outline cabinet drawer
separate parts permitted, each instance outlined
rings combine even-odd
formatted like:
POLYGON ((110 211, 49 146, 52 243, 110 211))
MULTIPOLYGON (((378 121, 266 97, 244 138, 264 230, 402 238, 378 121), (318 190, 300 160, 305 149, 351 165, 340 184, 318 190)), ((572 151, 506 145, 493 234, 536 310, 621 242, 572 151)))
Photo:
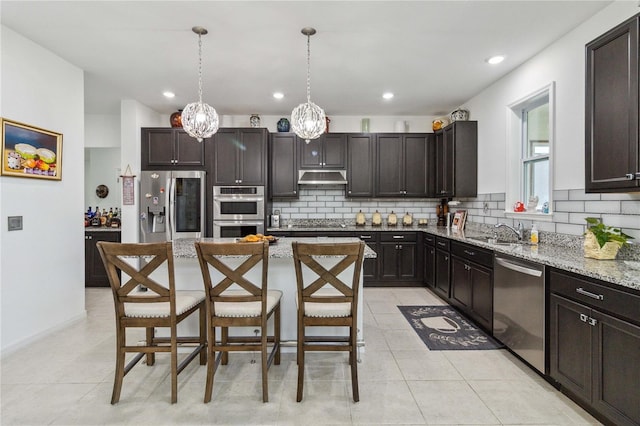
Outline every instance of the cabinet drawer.
POLYGON ((482 249, 474 246, 453 241, 455 242, 451 242, 451 253, 463 258, 488 267, 493 269, 493 252, 489 250, 482 249))
POLYGON ((400 232, 382 232, 380 239, 383 242, 391 242, 408 241, 413 242, 417 241, 417 236, 415 232, 408 233, 400 232))
POLYGON ((623 317, 640 324, 640 296, 627 292, 610 288, 592 281, 568 275, 556 270, 550 270, 549 283, 551 292, 557 293, 565 296, 571 299, 582 302, 592 307, 612 313, 619 317, 623 317))
POLYGON ((447 238, 436 237, 436 248, 437 248, 441 250, 449 251, 450 249, 450 240, 446 239, 447 238))
POLYGON ((434 246, 435 246, 436 242, 436 238, 435 235, 425 233, 423 239, 424 237, 424 241, 427 245, 434 246))

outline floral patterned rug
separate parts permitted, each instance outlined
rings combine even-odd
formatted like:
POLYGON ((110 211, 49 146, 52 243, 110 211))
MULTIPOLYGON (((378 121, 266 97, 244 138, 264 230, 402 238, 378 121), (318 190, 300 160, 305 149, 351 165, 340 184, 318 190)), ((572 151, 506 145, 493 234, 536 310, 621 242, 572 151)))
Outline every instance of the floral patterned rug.
POLYGON ((397 306, 416 332, 430 350, 488 350, 505 348, 502 344, 488 335, 470 320, 466 318, 449 305, 441 306, 397 306))

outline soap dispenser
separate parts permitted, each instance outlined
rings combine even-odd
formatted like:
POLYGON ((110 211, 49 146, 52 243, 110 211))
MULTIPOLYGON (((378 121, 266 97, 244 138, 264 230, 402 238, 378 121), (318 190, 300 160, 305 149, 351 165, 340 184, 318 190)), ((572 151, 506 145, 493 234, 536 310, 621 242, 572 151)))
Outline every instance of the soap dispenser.
POLYGON ((530 243, 533 245, 537 245, 539 241, 539 237, 537 228, 535 224, 535 222, 532 226, 530 237, 530 243))

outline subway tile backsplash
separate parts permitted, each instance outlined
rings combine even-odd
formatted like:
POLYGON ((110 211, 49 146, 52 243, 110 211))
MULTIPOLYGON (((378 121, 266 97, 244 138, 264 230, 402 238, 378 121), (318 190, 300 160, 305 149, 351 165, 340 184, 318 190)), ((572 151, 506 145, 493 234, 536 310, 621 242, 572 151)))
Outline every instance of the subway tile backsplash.
MULTIPOLYGON (((350 199, 345 197, 344 187, 339 186, 301 186, 299 199, 290 201, 275 200, 271 208, 281 210, 281 224, 286 225, 301 220, 315 219, 336 221, 347 224, 354 224, 356 213, 361 210, 366 214, 368 221, 376 210, 380 212, 384 218, 393 211, 400 216, 406 212, 411 213, 416 221, 425 218, 431 221, 436 219, 435 210, 440 201, 435 199, 350 199)), ((543 242, 546 234, 558 233, 573 237, 581 237, 586 228, 585 217, 601 217, 607 225, 619 227, 627 234, 635 238, 636 243, 633 251, 640 249, 640 193, 622 194, 586 194, 583 189, 554 190, 553 221, 536 221, 536 225, 541 233, 540 238, 543 242)), ((500 222, 514 225, 514 219, 505 217, 505 193, 479 194, 474 198, 461 199, 457 209, 466 209, 468 213, 467 223, 472 227, 480 228, 492 226, 500 222)), ((531 229, 532 220, 522 220, 525 229, 531 229)))

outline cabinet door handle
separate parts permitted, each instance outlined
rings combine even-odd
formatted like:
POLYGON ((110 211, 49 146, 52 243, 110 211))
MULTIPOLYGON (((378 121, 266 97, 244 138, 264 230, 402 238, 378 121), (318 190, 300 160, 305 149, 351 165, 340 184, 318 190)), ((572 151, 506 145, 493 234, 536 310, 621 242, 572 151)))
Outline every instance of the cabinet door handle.
POLYGON ((446 243, 442 242, 438 242, 437 244, 442 247, 445 247, 446 245, 446 243))
POLYGON ((580 314, 580 321, 587 323, 587 322, 589 318, 586 314, 580 314))
POLYGON ((448 258, 450 257, 446 256, 445 255, 444 260, 448 261, 450 259, 448 258))
POLYGON ((626 180, 633 180, 635 179, 635 175, 633 173, 629 173, 625 175, 626 180))
POLYGON ((596 326, 597 324, 597 320, 593 318, 589 317, 588 322, 588 324, 592 326, 596 326))
POLYGON ((475 256, 476 253, 472 251, 466 250, 465 248, 464 253, 470 256, 475 256))
POLYGON ((604 296, 601 294, 596 294, 583 289, 584 288, 580 287, 576 289, 577 294, 578 293, 597 300, 604 300, 604 296))
POLYGON ((638 172, 636 172, 635 175, 635 179, 636 179, 640 180, 640 171, 638 172))

